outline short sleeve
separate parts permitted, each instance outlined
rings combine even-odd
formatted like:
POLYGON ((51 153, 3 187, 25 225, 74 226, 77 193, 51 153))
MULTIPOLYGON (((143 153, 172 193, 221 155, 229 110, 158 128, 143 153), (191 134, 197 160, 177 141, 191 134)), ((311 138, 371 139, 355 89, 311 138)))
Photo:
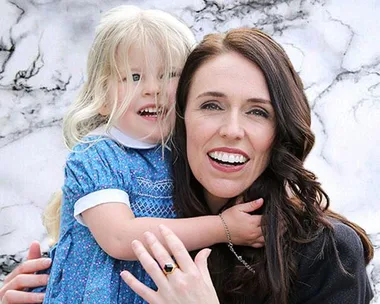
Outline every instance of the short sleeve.
POLYGON ((329 239, 322 237, 306 247, 307 248, 301 256, 299 270, 299 279, 296 283, 296 288, 294 291, 294 300, 290 303, 309 304, 339 304, 343 303, 362 304, 370 303, 373 294, 366 271, 363 245, 357 233, 351 228, 340 222, 334 222, 334 240, 329 239), (334 251, 333 241, 335 243, 337 251, 334 251))
POLYGON ((130 174, 128 166, 123 157, 122 151, 117 151, 121 149, 117 144, 109 140, 102 140, 92 144, 85 144, 78 145, 68 157, 65 168, 65 180, 63 190, 65 201, 69 203, 74 209, 74 215, 79 222, 83 224, 80 214, 84 211, 97 205, 110 202, 117 202, 124 203, 130 206, 128 192, 128 185, 130 185, 130 174))

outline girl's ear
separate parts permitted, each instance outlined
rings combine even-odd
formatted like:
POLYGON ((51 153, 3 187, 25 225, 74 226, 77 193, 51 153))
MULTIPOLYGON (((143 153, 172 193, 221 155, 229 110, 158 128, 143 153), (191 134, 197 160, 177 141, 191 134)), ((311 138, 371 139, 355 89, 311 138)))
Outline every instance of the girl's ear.
POLYGON ((99 114, 103 116, 109 116, 111 112, 110 108, 111 108, 109 103, 108 101, 103 104, 103 105, 99 110, 99 114))
POLYGON ((107 84, 108 88, 105 85, 104 89, 106 93, 103 105, 101 106, 98 112, 100 115, 104 116, 108 116, 111 114, 112 110, 112 98, 114 95, 112 94, 113 90, 113 86, 109 87, 110 85, 109 83, 107 84))

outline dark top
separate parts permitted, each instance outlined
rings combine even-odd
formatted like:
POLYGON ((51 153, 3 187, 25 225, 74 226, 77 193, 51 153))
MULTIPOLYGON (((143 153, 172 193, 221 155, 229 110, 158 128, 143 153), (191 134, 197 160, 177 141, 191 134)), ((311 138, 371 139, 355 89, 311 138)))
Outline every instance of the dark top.
POLYGON ((351 228, 341 222, 333 221, 335 242, 338 253, 339 254, 335 255, 329 243, 321 253, 322 237, 310 244, 306 245, 299 262, 299 279, 296 283, 295 290, 295 296, 289 303, 310 304, 360 304, 369 303, 373 296, 373 294, 366 271, 363 246, 358 234, 351 228), (339 266, 343 266, 344 270, 339 266))
MULTIPOLYGON (((339 221, 331 219, 330 222, 333 227, 332 236, 328 229, 324 229, 314 241, 305 244, 299 245, 295 254, 298 265, 297 272, 297 277, 294 282, 292 288, 287 304, 369 304, 373 296, 373 294, 366 271, 364 252, 363 246, 359 236, 353 229, 339 221)), ((224 249, 223 260, 218 263, 225 265, 231 265, 223 270, 224 276, 222 277, 216 272, 217 279, 218 293, 222 304, 277 304, 272 298, 255 295, 254 292, 250 293, 237 293, 229 292, 229 274, 236 263, 236 259, 230 251, 224 249)), ((214 266, 215 270, 221 267, 214 266)), ((254 279, 260 279, 257 275, 254 279)))

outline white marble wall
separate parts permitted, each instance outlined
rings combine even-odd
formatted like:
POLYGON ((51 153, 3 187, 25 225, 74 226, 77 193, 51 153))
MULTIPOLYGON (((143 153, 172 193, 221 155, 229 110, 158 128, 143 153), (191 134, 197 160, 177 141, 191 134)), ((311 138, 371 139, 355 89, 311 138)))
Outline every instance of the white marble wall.
MULTIPOLYGON (((307 162, 309 168, 316 172, 332 200, 332 207, 363 226, 371 236, 377 248, 375 261, 367 268, 374 283, 375 291, 380 295, 380 211, 379 207, 380 187, 380 132, 380 26, 377 19, 380 14, 380 0, 264 0, 260 1, 204 0, 184 0, 180 1, 158 0, 135 1, 75 0, 1 0, 0 5, 0 262, 5 259, 4 255, 17 254, 16 258, 23 256, 30 242, 37 239, 47 248, 44 229, 41 223, 40 215, 52 192, 61 185, 63 176, 62 169, 66 153, 60 131, 62 116, 67 106, 77 94, 85 76, 86 57, 100 13, 122 3, 137 4, 143 7, 164 9, 179 16, 193 29, 199 39, 205 34, 240 26, 257 27, 274 36, 286 49, 304 82, 313 112, 313 126, 317 139, 316 145, 307 162)), ((373 303, 380 303, 379 295, 373 303)))

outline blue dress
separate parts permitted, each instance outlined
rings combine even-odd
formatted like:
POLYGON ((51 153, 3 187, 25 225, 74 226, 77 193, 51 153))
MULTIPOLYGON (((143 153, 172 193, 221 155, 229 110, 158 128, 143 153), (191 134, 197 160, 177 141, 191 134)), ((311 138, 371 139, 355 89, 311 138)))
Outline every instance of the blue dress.
POLYGON ((171 160, 169 151, 165 148, 163 161, 163 153, 161 145, 150 149, 140 149, 128 148, 108 138, 99 141, 94 144, 78 144, 68 158, 65 169, 65 183, 63 187, 63 199, 61 217, 60 239, 53 253, 53 263, 44 303, 104 303, 146 303, 143 299, 136 295, 120 277, 120 272, 127 269, 139 280, 152 288, 156 288, 152 280, 138 261, 123 261, 112 258, 100 248, 87 227, 79 223, 74 217, 74 204, 81 198, 93 192, 105 189, 119 189, 124 191, 129 195, 130 207, 136 217, 176 218, 176 214, 173 207, 172 198, 171 160))

